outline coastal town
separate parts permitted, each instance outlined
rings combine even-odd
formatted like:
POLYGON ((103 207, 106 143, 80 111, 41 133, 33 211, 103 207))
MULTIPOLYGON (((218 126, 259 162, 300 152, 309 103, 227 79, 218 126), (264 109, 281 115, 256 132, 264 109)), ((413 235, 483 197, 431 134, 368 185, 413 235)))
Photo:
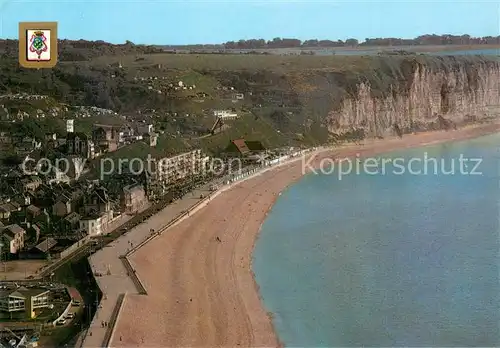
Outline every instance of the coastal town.
MULTIPOLYGON (((0 279, 5 289, 5 311, 10 319, 2 324, 11 340, 17 340, 17 345, 50 341, 51 333, 84 325, 86 321, 92 324, 78 337, 87 346, 98 346, 111 337, 112 324, 99 327, 91 317, 96 310, 114 312, 117 298, 103 290, 111 286, 104 285, 115 272, 133 274, 132 265, 120 261, 124 256, 116 253, 115 248, 100 249, 119 240, 134 229, 139 231, 120 253, 125 253, 166 229, 165 218, 154 224, 147 219, 166 210, 172 221, 180 219, 229 184, 302 154, 304 149, 290 147, 275 149, 266 149, 259 140, 236 139, 229 142, 217 161, 197 148, 175 153, 157 149, 157 138, 163 136, 155 132, 155 123, 133 120, 119 126, 108 124, 94 124, 88 133, 74 131, 79 119, 66 119, 66 132, 61 137, 54 133, 45 134, 45 139, 38 139, 21 134, 1 132, 1 145, 5 150, 12 151, 22 160, 15 163, 4 162, 0 170, 2 177, 0 184, 0 252, 1 260, 0 279), (95 254, 90 259, 92 274, 98 285, 89 299, 87 294, 80 294, 76 288, 62 284, 57 287, 67 289, 67 306, 64 310, 56 306, 58 296, 51 284, 60 268, 76 259, 95 254), (110 170, 105 164, 115 164, 108 156, 139 141, 155 155, 152 165, 139 171, 119 166, 110 170), (97 262, 93 258, 104 257, 105 251, 113 251, 115 259, 97 262), (43 294, 43 305, 27 308, 27 301, 34 301, 43 294), (181 198, 191 196, 187 203, 181 198), (80 304, 88 309, 80 309, 80 304)), ((213 129, 223 122, 237 118, 237 114, 230 110, 214 110, 215 123, 213 129)), ((44 97, 23 95, 22 98, 40 100, 44 97)), ((19 122, 23 119, 7 120, 7 122, 19 122)), ((115 320, 110 313, 109 324, 115 320)), ((3 96, 12 99, 21 96, 3 96)), ((136 279, 131 284, 141 283, 136 279)))

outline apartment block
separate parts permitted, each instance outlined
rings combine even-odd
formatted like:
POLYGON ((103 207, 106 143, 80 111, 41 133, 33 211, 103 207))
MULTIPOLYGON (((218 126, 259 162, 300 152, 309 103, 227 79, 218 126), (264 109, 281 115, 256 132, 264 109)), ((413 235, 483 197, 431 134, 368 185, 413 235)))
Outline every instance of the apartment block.
POLYGON ((173 185, 194 175, 201 174, 207 165, 208 157, 202 154, 201 150, 197 149, 189 152, 179 154, 175 156, 162 158, 156 161, 152 169, 152 172, 148 173, 148 187, 155 187, 155 190, 159 190, 161 194, 165 193, 168 186, 173 185))
POLYGON ((22 287, 17 289, 2 291, 0 294, 0 312, 9 313, 11 318, 19 318, 23 317, 32 318, 36 317, 36 310, 49 307, 49 295, 50 291, 45 289, 29 289, 22 287))

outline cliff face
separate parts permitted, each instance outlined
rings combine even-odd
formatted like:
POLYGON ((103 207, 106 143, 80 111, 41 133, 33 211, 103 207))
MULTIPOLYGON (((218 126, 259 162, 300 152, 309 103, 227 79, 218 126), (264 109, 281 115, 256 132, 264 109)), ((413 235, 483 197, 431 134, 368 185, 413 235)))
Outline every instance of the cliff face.
MULTIPOLYGON (((214 137, 206 137, 207 147, 224 148, 230 139, 243 138, 262 141, 269 147, 300 144, 318 144, 337 139, 353 139, 435 129, 443 129, 464 123, 477 122, 500 114, 500 59, 470 56, 444 57, 420 55, 340 56, 186 55, 181 54, 149 55, 116 56, 82 62, 63 63, 48 71, 20 69, 16 59, 0 59, 0 94, 23 93, 49 95, 57 102, 73 105, 97 106, 132 115, 140 111, 147 116, 154 109, 154 117, 169 135, 185 137, 187 142, 208 134, 215 121, 212 110, 233 108, 243 117, 227 126, 224 132, 214 137), (197 86, 195 91, 172 90, 168 85, 182 80, 197 86), (125 64, 121 69, 102 63, 119 61, 125 64), (236 92, 243 94, 243 99, 236 97, 236 92), (187 116, 171 117, 172 113, 187 116), (137 76, 155 79, 137 79, 137 76)), ((106 44, 95 43, 102 46, 102 50, 94 48, 91 55, 101 55, 108 51, 106 44)), ((85 50, 89 45, 83 41, 77 46, 85 50)), ((17 113, 19 106, 17 102, 9 107, 17 113)), ((115 47, 127 49, 131 44, 115 47)), ((38 109, 29 104, 29 110, 38 109)))
POLYGON ((371 81, 364 81, 357 84, 353 94, 343 99, 338 107, 328 113, 326 120, 326 125, 329 131, 338 134, 360 129, 368 136, 383 136, 394 133, 395 125, 406 133, 418 130, 443 128, 443 120, 449 124, 462 124, 500 115, 500 61, 458 59, 449 57, 440 59, 440 64, 423 63, 418 61, 406 62, 409 66, 403 80, 395 79, 389 86, 388 93, 382 96, 374 96, 371 81))

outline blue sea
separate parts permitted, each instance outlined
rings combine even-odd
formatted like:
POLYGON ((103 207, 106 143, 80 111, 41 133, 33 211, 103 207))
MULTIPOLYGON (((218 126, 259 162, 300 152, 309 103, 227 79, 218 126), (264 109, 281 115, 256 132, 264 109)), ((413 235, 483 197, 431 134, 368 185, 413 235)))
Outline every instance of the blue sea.
MULTIPOLYGON (((496 56, 500 56, 500 49, 495 49, 490 48, 486 49, 466 50, 428 52, 417 52, 425 54, 441 56, 444 55, 475 55, 496 56)), ((385 50, 382 49, 374 50, 353 50, 331 49, 317 50, 316 53, 318 55, 349 55, 347 56, 356 55, 376 55, 380 52, 385 50)), ((404 50, 412 51, 412 48, 401 48, 404 50)), ((391 48, 388 51, 395 50, 391 48)))
POLYGON ((452 51, 432 52, 428 54, 435 55, 477 55, 496 56, 500 56, 500 49, 480 49, 476 50, 452 51))
POLYGON ((391 153, 372 160, 370 169, 338 177, 339 169, 330 174, 310 174, 283 192, 265 221, 254 252, 253 267, 266 309, 274 314, 274 324, 280 339, 288 347, 500 347, 499 198, 500 134, 467 141, 431 146, 391 153), (392 163, 397 159, 406 171, 396 170, 388 164, 383 175, 380 164, 383 158, 392 163), (426 171, 422 162, 428 158, 426 171))
MULTIPOLYGON (((415 47, 401 46, 403 47, 395 47, 379 48, 347 50, 340 48, 333 48, 315 49, 311 50, 317 55, 324 56, 334 55, 349 56, 377 55, 381 52, 386 51, 390 51, 403 50, 411 52, 415 52, 415 47)), ((482 48, 484 49, 466 50, 422 52, 418 51, 417 54, 438 55, 436 56, 449 55, 475 55, 496 56, 500 56, 500 49, 496 48, 482 48)), ((300 54, 301 51, 308 51, 307 47, 303 49, 291 48, 287 48, 283 49, 258 49, 255 51, 268 52, 275 54, 300 54)), ((235 52, 248 52, 254 50, 231 50, 235 52)))

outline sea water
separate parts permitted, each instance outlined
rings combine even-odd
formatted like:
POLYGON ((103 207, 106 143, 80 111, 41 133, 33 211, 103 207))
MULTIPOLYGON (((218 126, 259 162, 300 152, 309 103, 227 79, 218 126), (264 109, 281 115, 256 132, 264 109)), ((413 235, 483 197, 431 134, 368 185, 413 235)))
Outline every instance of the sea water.
POLYGON ((263 225, 254 254, 253 267, 266 309, 273 314, 273 321, 280 340, 288 347, 403 347, 500 346, 499 219, 499 194, 500 136, 494 135, 471 140, 390 153, 380 158, 399 159, 408 171, 408 162, 413 158, 439 159, 447 167, 436 171, 433 161, 426 174, 415 160, 411 172, 400 173, 387 165, 385 174, 375 174, 373 169, 339 177, 338 173, 308 175, 282 193, 263 225), (460 158, 469 160, 461 170, 458 163, 460 158), (449 174, 452 162, 456 163, 455 174, 449 174))
MULTIPOLYGON (((496 48, 488 48, 486 49, 465 50, 445 51, 417 52, 415 53, 419 53, 436 56, 449 55, 457 56, 466 55, 475 55, 496 56, 500 56, 500 49, 496 48)), ((347 56, 370 55, 377 55, 382 52, 387 50, 383 48, 362 50, 362 49, 351 50, 347 50, 326 48, 324 49, 314 51, 316 55, 338 55, 347 56)), ((404 50, 412 52, 414 48, 410 47, 401 47, 401 50, 404 50)), ((386 49, 389 51, 394 51, 398 49, 390 48, 386 49)))

